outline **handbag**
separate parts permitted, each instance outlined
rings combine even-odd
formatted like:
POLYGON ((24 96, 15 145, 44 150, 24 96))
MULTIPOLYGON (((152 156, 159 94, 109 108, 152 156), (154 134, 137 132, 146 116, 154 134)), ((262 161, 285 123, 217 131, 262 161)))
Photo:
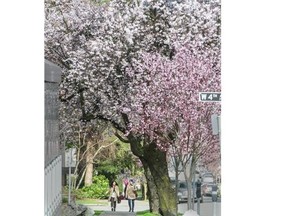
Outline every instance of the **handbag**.
POLYGON ((117 203, 120 204, 121 203, 121 199, 120 196, 117 196, 117 203))

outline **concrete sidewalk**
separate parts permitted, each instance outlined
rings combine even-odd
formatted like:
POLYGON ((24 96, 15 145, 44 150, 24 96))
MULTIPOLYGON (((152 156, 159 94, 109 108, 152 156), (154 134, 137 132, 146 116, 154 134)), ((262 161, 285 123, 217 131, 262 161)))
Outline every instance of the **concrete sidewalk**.
MULTIPOLYGON (((111 211, 110 201, 109 203, 107 200, 107 203, 101 204, 87 204, 85 205, 89 210, 86 216, 92 216, 95 210, 102 211, 104 212, 100 215, 103 216, 126 216, 124 215, 131 216, 136 216, 135 212, 146 211, 144 210, 149 210, 149 203, 147 199, 147 201, 139 200, 135 200, 135 207, 134 212, 129 212, 128 201, 129 200, 122 200, 120 204, 117 204, 115 213, 111 211)), ((182 205, 181 209, 178 205, 178 212, 183 214, 186 216, 198 216, 197 212, 192 210, 188 211, 186 205, 182 205)), ((212 216, 212 206, 209 206, 209 211, 203 209, 200 211, 200 215, 207 216, 212 216)), ((219 208, 221 207, 219 206, 218 205, 217 210, 218 211, 216 215, 219 216, 221 215, 219 208)), ((212 203, 204 203, 207 205, 212 205, 212 203)))
POLYGON ((135 200, 135 203, 134 212, 129 212, 128 200, 122 200, 120 204, 117 204, 115 213, 111 211, 110 201, 109 203, 107 200, 107 204, 94 204, 96 205, 90 204, 89 204, 84 205, 90 209, 90 212, 94 212, 96 210, 100 211, 104 211, 105 214, 102 214, 106 216, 111 215, 127 215, 127 216, 131 215, 131 216, 135 215, 135 212, 149 210, 149 202, 147 201, 139 200, 135 200))

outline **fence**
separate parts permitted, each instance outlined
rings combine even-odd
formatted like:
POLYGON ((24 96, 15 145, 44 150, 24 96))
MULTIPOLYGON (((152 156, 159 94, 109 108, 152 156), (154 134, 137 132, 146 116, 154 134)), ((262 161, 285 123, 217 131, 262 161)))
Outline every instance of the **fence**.
POLYGON ((45 186, 44 193, 45 198, 44 200, 45 216, 50 216, 57 215, 60 210, 61 202, 62 202, 61 189, 62 185, 61 184, 62 156, 60 155, 47 166, 45 168, 45 178, 44 182, 45 186))

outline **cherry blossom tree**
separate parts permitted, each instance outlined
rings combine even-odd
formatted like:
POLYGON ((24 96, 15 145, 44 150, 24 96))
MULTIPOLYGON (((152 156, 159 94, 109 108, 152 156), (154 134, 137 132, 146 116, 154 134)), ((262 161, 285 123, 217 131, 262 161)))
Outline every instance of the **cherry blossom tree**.
MULTIPOLYGON (((206 59, 206 61, 197 59, 191 50, 191 46, 186 46, 175 49, 175 56, 171 59, 164 57, 159 54, 144 54, 139 63, 135 63, 132 72, 128 70, 128 74, 135 76, 134 70, 142 74, 146 74, 145 79, 134 77, 131 90, 131 94, 135 95, 132 101, 125 103, 129 106, 124 110, 131 120, 129 126, 131 132, 143 135, 150 142, 155 141, 159 149, 177 156, 182 163, 182 167, 189 172, 184 172, 188 185, 191 186, 192 178, 195 171, 196 164, 199 159, 203 162, 213 161, 215 158, 220 156, 220 148, 218 138, 212 134, 211 115, 220 112, 220 108, 219 104, 199 102, 199 92, 212 91, 220 92, 220 74, 216 72, 211 60, 206 59)), ((188 208, 191 209, 191 200, 188 200, 188 208)))
MULTIPOLYGON (((162 96, 168 101, 174 97, 190 97, 196 92, 177 91, 169 90, 169 94, 158 94, 158 99, 150 98, 156 103, 154 107, 143 97, 137 99, 135 90, 141 88, 151 80, 160 80, 164 79, 146 68, 146 71, 141 70, 141 63, 145 67, 146 54, 157 54, 159 61, 154 61, 155 64, 163 64, 162 57, 168 62, 173 59, 179 48, 185 44, 189 44, 189 51, 185 54, 195 56, 194 62, 191 67, 197 67, 201 65, 212 69, 217 77, 220 72, 220 9, 219 2, 213 0, 208 3, 200 3, 196 1, 184 1, 179 3, 175 1, 154 0, 138 1, 111 0, 107 3, 97 4, 87 0, 45 0, 45 57, 64 68, 61 95, 62 101, 73 108, 77 108, 78 114, 76 118, 82 122, 88 122, 95 118, 108 121, 124 135, 119 138, 130 142, 132 152, 140 158, 147 175, 151 172, 151 182, 147 181, 151 193, 158 192, 149 198, 159 196, 159 206, 163 215, 176 215, 176 205, 174 193, 169 185, 169 181, 166 161, 166 154, 169 144, 162 141, 165 133, 169 133, 169 127, 178 124, 181 129, 178 141, 184 142, 191 138, 183 132, 193 130, 197 126, 189 128, 185 121, 189 119, 192 123, 196 118, 195 110, 191 109, 195 102, 188 100, 173 101, 175 108, 172 112, 167 112, 166 122, 163 113, 164 107, 159 106, 160 101, 164 102, 162 96), (151 115, 150 118, 144 119, 138 117, 143 110, 151 115), (146 122, 150 127, 139 128, 140 120, 146 122), (187 104, 187 108, 181 115, 176 111, 187 104), (156 172, 157 168, 161 167, 161 172, 156 172), (151 122, 153 117, 157 123, 151 122)), ((185 81, 176 75, 166 77, 169 85, 165 88, 169 89, 182 87, 185 81), (173 76, 178 79, 176 83, 173 76)), ((201 86, 201 79, 195 75, 193 85, 201 86)), ((159 92, 155 86, 155 96, 159 92)), ((197 103, 198 110, 203 108, 197 103)), ((182 66, 178 63, 177 70, 182 66)), ((147 96, 146 92, 142 91, 143 95, 147 96)), ((158 84, 153 81, 153 86, 158 84)), ((154 210, 158 210, 156 204, 154 210)), ((165 73, 161 73, 165 78, 165 73)), ((205 126, 200 126, 205 130, 205 126)))

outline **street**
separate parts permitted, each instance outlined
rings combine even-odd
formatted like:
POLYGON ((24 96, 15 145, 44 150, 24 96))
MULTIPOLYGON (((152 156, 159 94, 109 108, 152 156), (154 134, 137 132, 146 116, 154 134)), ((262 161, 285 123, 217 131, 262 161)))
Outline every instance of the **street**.
MULTIPOLYGON (((205 197, 203 203, 200 203, 200 216, 221 216, 221 202, 219 202, 215 203, 216 214, 215 215, 213 211, 214 207, 214 203, 211 201, 211 197, 205 197)), ((185 213, 186 210, 187 212, 187 203, 180 203, 182 204, 178 204, 178 212, 181 213, 185 213)), ((197 211, 197 203, 194 203, 195 211, 197 211)))

